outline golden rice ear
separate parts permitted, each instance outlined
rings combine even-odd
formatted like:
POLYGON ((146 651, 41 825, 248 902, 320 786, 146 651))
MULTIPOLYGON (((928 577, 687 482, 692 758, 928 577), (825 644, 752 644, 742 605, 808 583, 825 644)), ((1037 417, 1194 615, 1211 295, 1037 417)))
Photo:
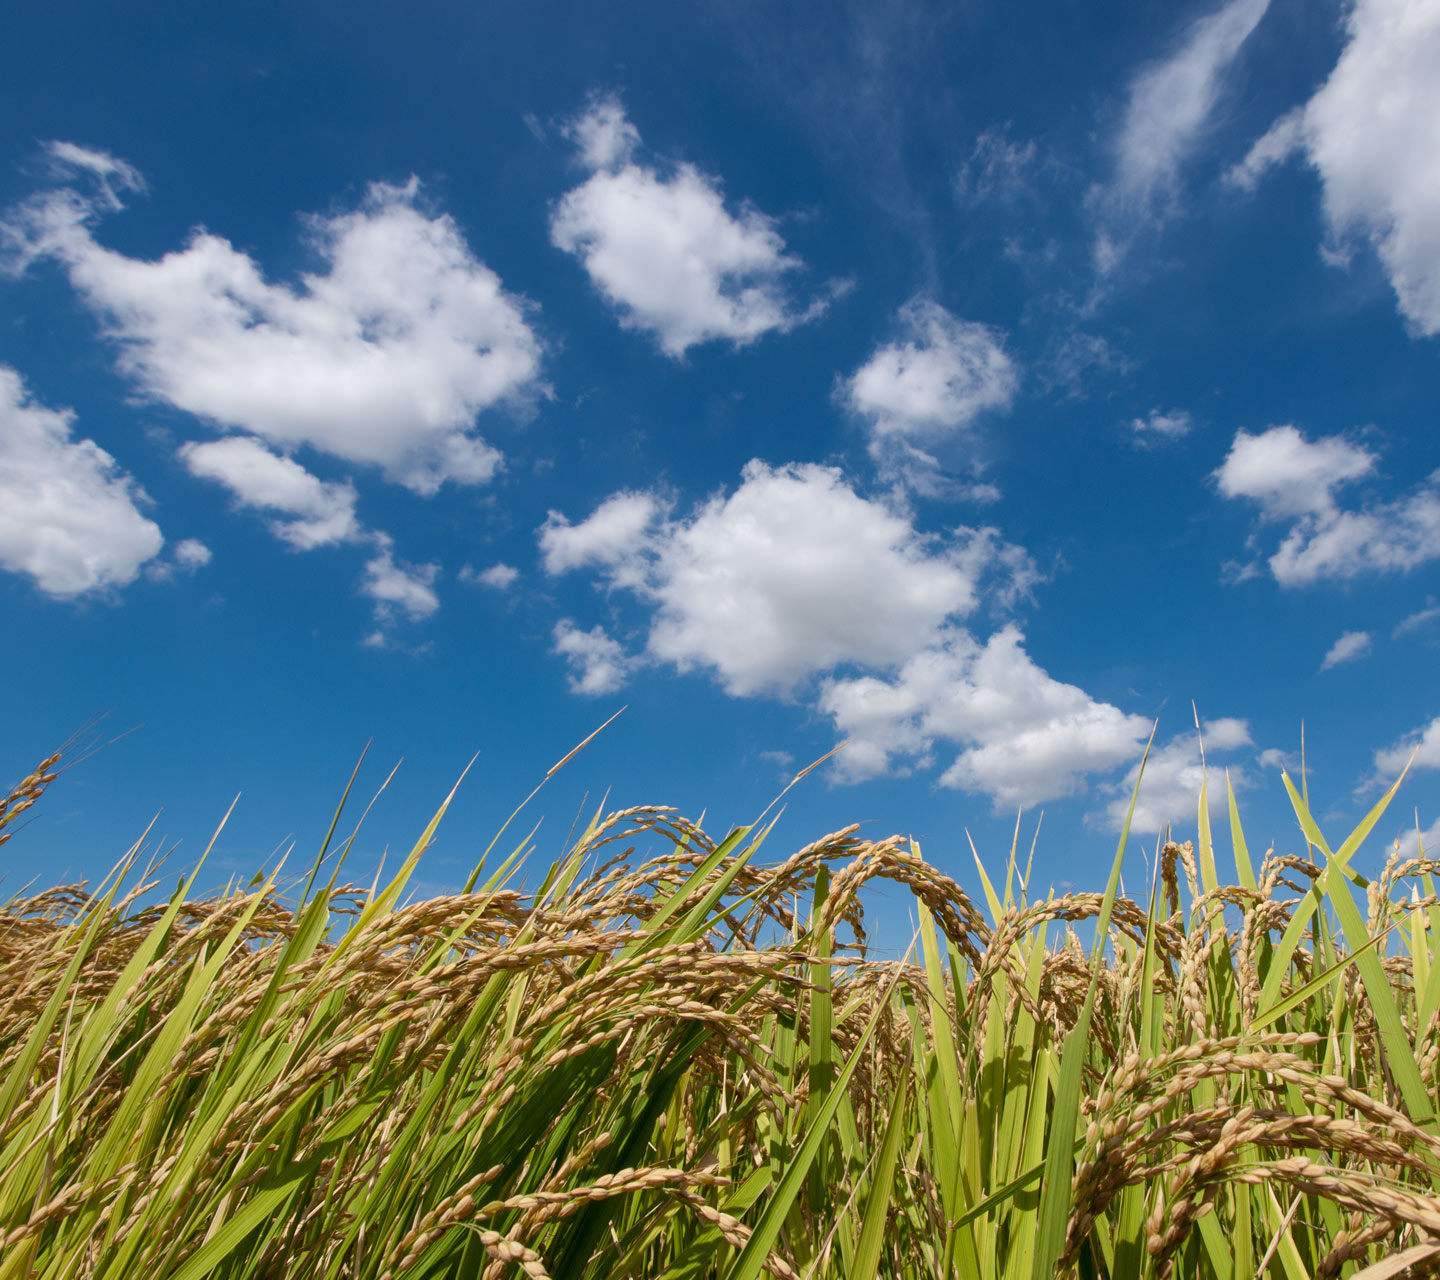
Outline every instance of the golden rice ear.
POLYGON ((18 816, 33 805, 57 776, 54 769, 61 759, 61 753, 56 752, 40 762, 30 774, 20 781, 0 803, 0 846, 8 841, 13 833, 2 830, 18 816))

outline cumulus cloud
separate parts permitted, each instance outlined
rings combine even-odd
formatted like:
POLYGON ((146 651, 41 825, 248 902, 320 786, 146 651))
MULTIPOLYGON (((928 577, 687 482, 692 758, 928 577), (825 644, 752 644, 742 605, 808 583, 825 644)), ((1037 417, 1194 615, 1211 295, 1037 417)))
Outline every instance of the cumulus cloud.
POLYGON ((1190 414, 1183 410, 1162 411, 1156 407, 1144 418, 1137 417, 1131 421, 1132 442, 1141 447, 1153 446, 1161 441, 1177 439, 1186 435, 1192 430, 1193 422, 1190 414))
POLYGON ((497 563, 482 570, 476 570, 468 564, 462 567, 458 575, 461 581, 479 584, 501 591, 506 591, 513 585, 520 575, 518 569, 505 563, 497 563))
POLYGON ((879 451, 889 439, 924 441, 949 435, 970 425, 983 411, 1008 409, 1018 385, 1017 371, 998 334, 983 324, 959 319, 931 299, 915 298, 901 308, 898 318, 903 337, 878 348, 868 361, 840 386, 841 401, 871 426, 873 451, 879 451))
POLYGON ((1372 638, 1368 632, 1360 631, 1351 631, 1342 634, 1326 653, 1321 665, 1321 671, 1329 670, 1336 666, 1362 658, 1368 654, 1372 646, 1372 638))
POLYGON ((629 120, 619 99, 613 95, 596 95, 589 103, 586 110, 565 125, 562 132, 579 148, 581 164, 592 171, 611 170, 627 165, 640 145, 641 139, 638 130, 629 120))
POLYGON ((856 494, 834 469, 812 466, 774 469, 752 461, 738 490, 727 499, 712 498, 691 521, 673 529, 658 554, 655 592, 659 607, 650 641, 652 653, 683 668, 712 667, 732 693, 788 687, 809 674, 847 662, 885 664, 902 660, 936 633, 945 619, 974 608, 979 570, 972 538, 958 537, 938 546, 921 537, 907 520, 856 494))
POLYGON ((184 444, 178 453, 192 475, 220 482, 230 490, 239 505, 282 513, 285 518, 272 520, 269 526, 275 536, 301 550, 353 540, 362 534, 355 512, 356 490, 348 483, 324 482, 292 459, 275 454, 251 437, 233 437, 211 442, 184 444))
POLYGON ((192 475, 222 484, 231 492, 238 506, 275 514, 267 523, 270 533, 296 550, 305 551, 346 543, 366 544, 372 551, 363 568, 359 589, 374 602, 374 614, 381 627, 366 638, 364 644, 381 650, 395 647, 388 628, 401 617, 416 622, 438 611, 440 600, 433 587, 440 566, 407 564, 394 559, 394 541, 388 533, 367 528, 356 518, 356 489, 349 483, 323 481, 293 459, 272 452, 251 436, 234 436, 215 441, 182 445, 177 453, 192 475))
POLYGON ((818 706, 851 743, 837 758, 836 771, 849 781, 878 776, 911 766, 928 767, 939 743, 957 744, 962 748, 939 778, 941 785, 989 795, 997 809, 1031 804, 1085 790, 1085 773, 1109 770, 1139 754, 1150 724, 1049 675, 1025 652, 1023 634, 1012 623, 982 643, 958 628, 905 663, 893 679, 869 675, 826 682, 818 706))
POLYGON ((1346 16, 1347 42, 1329 79, 1304 106, 1283 117, 1256 144, 1230 177, 1241 186, 1252 188, 1266 169, 1301 149, 1322 178, 1324 213, 1332 235, 1338 239, 1366 238, 1374 245, 1398 298, 1399 308, 1418 334, 1440 333, 1440 75, 1440 9, 1422 0, 1354 0, 1346 16))
POLYGON ((373 183, 358 210, 306 220, 308 246, 326 267, 293 285, 266 280, 258 263, 222 237, 197 229, 185 246, 152 261, 128 257, 96 241, 95 222, 120 204, 116 189, 135 187, 140 179, 122 160, 55 143, 50 154, 101 185, 98 195, 71 185, 40 193, 0 218, 0 251, 13 272, 44 256, 62 264, 81 299, 103 322, 118 347, 120 368, 150 397, 223 426, 244 430, 285 451, 305 445, 355 463, 379 465, 389 478, 425 495, 444 483, 475 484, 489 480, 502 461, 497 450, 473 433, 477 414, 503 402, 522 404, 545 390, 538 380, 541 346, 526 320, 526 303, 505 292, 497 275, 475 257, 453 219, 421 210, 418 181, 402 186, 373 183))
POLYGON ((171 581, 179 574, 192 575, 212 560, 212 553, 209 547, 198 539, 187 538, 173 545, 168 558, 153 559, 146 564, 144 572, 153 581, 171 581))
POLYGON ((626 682, 633 660, 626 656, 621 645, 598 625, 585 632, 577 628, 570 619, 562 619, 554 628, 554 651, 566 658, 573 670, 568 682, 572 692, 589 696, 596 696, 614 692, 626 682))
POLYGON ((173 552, 175 563, 191 569, 197 569, 209 563, 212 558, 212 553, 208 546, 196 539, 190 538, 177 543, 173 552))
POLYGON ((1103 273, 1112 269, 1123 255, 1125 238, 1140 224, 1168 215, 1174 203, 1181 169, 1192 154, 1216 105, 1227 69, 1267 11, 1270 0, 1230 0, 1226 5, 1189 26, 1172 55, 1145 68, 1132 82, 1124 118, 1115 140, 1116 170, 1112 184, 1093 195, 1105 226, 1097 239, 1095 255, 1097 268, 1103 273))
POLYGON ((1214 475, 1220 491, 1228 497, 1245 497, 1259 504, 1264 519, 1294 521, 1269 563, 1274 578, 1283 586, 1305 586, 1324 579, 1350 579, 1364 574, 1408 570, 1440 557, 1440 471, 1430 476, 1406 494, 1387 502, 1375 501, 1359 510, 1341 508, 1335 491, 1375 471, 1376 455, 1337 436, 1311 442, 1292 426, 1280 426, 1257 435, 1238 431, 1227 458, 1214 475))
MULTIPOLYGON (((1205 759, 1202 755, 1200 740, 1193 733, 1180 735, 1152 751, 1145 764, 1130 830, 1138 836, 1163 831, 1166 827, 1192 824, 1197 816, 1201 788, 1205 778, 1205 759)), ((1252 744, 1247 722, 1233 717, 1205 723, 1203 734, 1204 751, 1211 757, 1252 744)), ((1122 829, 1140 769, 1138 760, 1123 779, 1109 787, 1115 796, 1104 812, 1110 827, 1122 829)), ((1227 807, 1227 795, 1222 778, 1208 787, 1207 796, 1212 821, 1227 807)), ((1242 767, 1233 766, 1229 769, 1231 782, 1237 789, 1250 783, 1242 767)))
POLYGON ((908 518, 856 493, 836 469, 815 465, 771 466, 752 460, 734 494, 713 496, 685 519, 660 518, 661 504, 647 495, 621 494, 603 504, 591 518, 573 526, 554 514, 539 533, 546 571, 554 573, 587 564, 598 566, 613 585, 632 589, 656 609, 647 647, 652 657, 684 669, 709 668, 731 694, 787 691, 804 678, 844 663, 884 665, 903 661, 938 637, 946 620, 974 609, 980 576, 994 568, 1033 575, 1027 556, 1009 551, 992 530, 960 529, 941 539, 917 533, 908 518))
POLYGON ((1426 769, 1440 769, 1440 715, 1427 724, 1406 735, 1390 746, 1375 752, 1375 764, 1377 773, 1388 780, 1397 776, 1410 760, 1413 751, 1415 759, 1411 768, 1426 769))
POLYGON ((1228 751, 1252 744, 1247 720, 1233 717, 1226 717, 1203 722, 1203 742, 1210 749, 1217 751, 1228 751))
POLYGON ((1282 425, 1254 435, 1238 430, 1226 459, 1214 475, 1221 492, 1229 498, 1245 497, 1257 502, 1267 520, 1325 513, 1334 509, 1334 491, 1342 485, 1371 473, 1375 468, 1376 455, 1337 436, 1311 442, 1292 425, 1282 425))
POLYGON ((1435 473, 1414 491, 1392 502, 1380 503, 1362 511, 1342 511, 1306 517, 1296 524, 1269 563, 1276 580, 1285 586, 1308 585, 1325 578, 1348 579, 1366 574, 1409 570, 1440 557, 1440 472, 1435 473))
POLYGON ((644 659, 684 670, 706 670, 733 696, 805 697, 852 742, 837 758, 835 777, 850 781, 932 765, 940 743, 958 748, 940 783, 990 795, 1001 808, 1081 790, 1090 771, 1111 769, 1135 755, 1149 724, 1049 677, 1024 651, 1022 633, 1010 625, 982 644, 959 625, 983 600, 1004 606, 1037 580, 1032 560, 990 528, 958 528, 939 536, 920 533, 907 514, 856 492, 836 469, 809 464, 774 467, 752 460, 733 494, 717 494, 679 518, 653 495, 621 493, 576 525, 554 512, 539 532, 544 565, 551 574, 589 566, 611 587, 624 587, 652 611, 644 659))
POLYGON ((648 533, 665 508, 654 495, 641 492, 620 492, 606 499, 587 519, 573 526, 561 512, 551 510, 538 535, 545 572, 553 575, 588 566, 603 566, 617 586, 637 587, 644 583, 648 569, 644 554, 650 547, 648 533))
POLYGON ((390 621, 398 610, 414 621, 432 615, 439 607, 439 600, 432 586, 440 570, 437 564, 414 565, 396 562, 391 539, 383 533, 374 535, 380 553, 366 563, 360 590, 375 602, 375 615, 382 623, 390 621))
POLYGON ((28 575, 41 591, 63 599, 132 582, 145 564, 160 553, 164 540, 158 526, 140 511, 146 496, 112 456, 89 439, 72 439, 73 412, 46 408, 31 397, 17 371, 0 364, 0 568, 28 575))
POLYGON ((551 217, 552 244, 580 260, 595 287, 618 309, 624 327, 651 334, 666 354, 678 358, 694 345, 717 339, 743 345, 772 330, 785 331, 821 313, 826 298, 797 310, 789 294, 786 276, 802 267, 799 259, 787 253, 773 219, 747 205, 730 213, 717 179, 681 162, 668 177, 633 158, 641 138, 614 96, 595 97, 566 129, 591 177, 561 197, 551 217))

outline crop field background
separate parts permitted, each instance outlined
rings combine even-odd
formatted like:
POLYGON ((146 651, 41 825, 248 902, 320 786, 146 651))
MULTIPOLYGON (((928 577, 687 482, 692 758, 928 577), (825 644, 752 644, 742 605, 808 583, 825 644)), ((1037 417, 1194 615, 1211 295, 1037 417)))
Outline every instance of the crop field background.
MULTIPOLYGON (((1108 886, 1052 898, 1034 890, 1023 845, 962 888, 902 837, 871 841, 843 828, 777 861, 761 824, 718 840, 664 807, 598 813, 549 872, 527 863, 528 843, 499 836, 460 894, 410 901, 406 888, 446 809, 439 809, 396 874, 364 888, 344 884, 339 819, 309 873, 195 894, 200 868, 157 902, 138 847, 103 886, 29 891, 0 905, 0 1280, 268 1278, 804 1278, 1303 1277, 1424 1275, 1440 1269, 1440 1143, 1436 863, 1394 853, 1372 883, 1351 865, 1395 789, 1342 844, 1326 843, 1300 783, 1285 779, 1299 824, 1294 850, 1249 850, 1232 794, 1229 830, 1211 832, 1202 795, 1198 841, 1158 849, 1153 885, 1117 856, 1108 886), (903 961, 869 958, 861 892, 883 882, 912 896, 916 940, 903 961)), ((56 756, 23 781, 0 810, 0 842, 55 778, 56 756)))

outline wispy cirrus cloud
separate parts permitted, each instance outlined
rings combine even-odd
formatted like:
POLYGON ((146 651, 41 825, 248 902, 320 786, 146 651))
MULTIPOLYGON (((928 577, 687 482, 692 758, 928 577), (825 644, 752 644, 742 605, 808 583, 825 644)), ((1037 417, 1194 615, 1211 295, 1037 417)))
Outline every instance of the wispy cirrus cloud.
POLYGON ((1325 671, 1346 663, 1356 661, 1368 655, 1372 647, 1372 636, 1366 631, 1350 631, 1342 634, 1329 649, 1323 659, 1320 670, 1325 671))
POLYGON ((1172 53, 1142 69, 1130 83, 1125 114, 1114 139, 1114 177, 1091 193, 1091 203, 1101 222, 1094 249, 1095 264, 1102 274, 1112 270, 1124 255, 1129 240, 1139 230, 1169 217, 1176 209, 1182 171, 1205 134, 1222 89, 1226 72, 1269 8, 1269 0, 1231 0, 1188 26, 1172 53))
POLYGON ((1440 621, 1440 605, 1427 603, 1427 607, 1406 616, 1394 629, 1393 636, 1397 638, 1422 630, 1440 621))

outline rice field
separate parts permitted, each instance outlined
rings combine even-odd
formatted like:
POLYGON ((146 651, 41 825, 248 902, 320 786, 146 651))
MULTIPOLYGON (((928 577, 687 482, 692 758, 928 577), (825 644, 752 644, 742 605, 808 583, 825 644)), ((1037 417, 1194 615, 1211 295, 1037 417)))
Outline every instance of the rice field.
MULTIPOLYGON (((1157 849, 1153 887, 1134 859, 1104 887, 1058 897, 1033 892, 1027 847, 957 883, 904 837, 868 841, 847 827, 777 860, 761 825, 714 838, 665 807, 597 814, 548 871, 499 836, 460 894, 410 901, 406 888, 446 809, 442 804, 394 876, 362 888, 343 883, 339 819, 309 874, 196 894, 204 866, 158 902, 137 848, 103 885, 35 891, 0 904, 0 1278, 437 1280, 441 1277, 685 1280, 1102 1277, 1391 1277, 1440 1271, 1440 977, 1435 862, 1392 854, 1373 883, 1350 865, 1395 791, 1340 845, 1326 844, 1302 789, 1285 778, 1299 823, 1294 850, 1250 851, 1231 794, 1229 830, 1211 831, 1202 795, 1197 841, 1157 849), (916 938, 904 960, 880 960, 867 951, 864 892, 882 882, 913 897, 916 938)), ((55 778, 52 756, 0 806, 0 838, 55 778)))

